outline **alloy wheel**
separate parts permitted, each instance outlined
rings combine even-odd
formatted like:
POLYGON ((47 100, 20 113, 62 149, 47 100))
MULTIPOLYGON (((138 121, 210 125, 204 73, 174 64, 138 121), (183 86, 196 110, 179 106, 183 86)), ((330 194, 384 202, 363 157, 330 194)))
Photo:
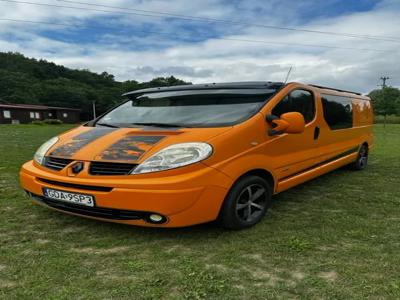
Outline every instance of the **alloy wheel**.
POLYGON ((266 189, 262 185, 258 184, 252 184, 243 189, 239 195, 236 202, 236 213, 239 219, 246 223, 251 222, 258 218, 262 214, 265 209, 267 204, 266 189))
POLYGON ((364 145, 360 150, 359 154, 358 163, 361 169, 365 168, 367 164, 368 156, 368 152, 366 147, 364 145))

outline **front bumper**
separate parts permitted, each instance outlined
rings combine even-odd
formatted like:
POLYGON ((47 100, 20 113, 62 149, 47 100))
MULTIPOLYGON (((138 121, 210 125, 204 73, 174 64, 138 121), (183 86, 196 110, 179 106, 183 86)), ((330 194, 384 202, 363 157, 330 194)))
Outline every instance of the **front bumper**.
POLYGON ((37 166, 31 161, 23 165, 20 172, 20 181, 22 188, 32 196, 34 202, 63 212, 107 221, 144 226, 177 227, 187 226, 215 220, 226 194, 232 183, 231 179, 219 171, 201 164, 172 172, 167 176, 161 177, 159 173, 143 175, 103 177, 98 176, 76 177, 69 177, 37 166), (47 201, 43 196, 43 187, 73 192, 93 195, 96 200, 96 207, 92 212, 97 209, 106 211, 111 215, 102 215, 91 213, 90 208, 86 208, 85 212, 75 209, 65 209, 47 201), (161 214, 167 220, 161 224, 152 224, 145 219, 151 213, 161 214), (120 211, 125 217, 131 212, 132 218, 126 217, 122 218, 117 217, 120 211))

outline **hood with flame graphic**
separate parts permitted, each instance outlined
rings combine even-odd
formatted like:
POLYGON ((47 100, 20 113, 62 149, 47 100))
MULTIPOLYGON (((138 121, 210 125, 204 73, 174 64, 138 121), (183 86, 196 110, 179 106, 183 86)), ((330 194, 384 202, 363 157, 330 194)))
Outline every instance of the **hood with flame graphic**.
POLYGON ((142 128, 115 128, 89 127, 81 126, 66 133, 60 136, 60 141, 49 150, 46 156, 87 161, 133 162, 139 162, 147 152, 151 153, 173 144, 186 142, 203 141, 230 129, 228 128, 200 128, 196 129, 192 128, 173 130, 165 130, 161 129, 149 130, 145 130, 142 128))

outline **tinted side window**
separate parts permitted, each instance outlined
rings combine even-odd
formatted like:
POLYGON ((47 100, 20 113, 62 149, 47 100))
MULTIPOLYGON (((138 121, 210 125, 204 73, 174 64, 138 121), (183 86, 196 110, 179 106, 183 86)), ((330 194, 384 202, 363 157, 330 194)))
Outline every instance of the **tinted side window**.
POLYGON ((338 96, 330 95, 325 95, 323 94, 321 95, 323 107, 324 117, 331 130, 349 128, 353 127, 352 99, 347 97, 338 96))
POLYGON ((313 120, 315 116, 315 103, 313 94, 311 92, 303 90, 294 90, 288 95, 279 102, 272 111, 272 114, 279 117, 284 113, 291 112, 297 112, 301 113, 304 117, 306 123, 307 123, 313 120))

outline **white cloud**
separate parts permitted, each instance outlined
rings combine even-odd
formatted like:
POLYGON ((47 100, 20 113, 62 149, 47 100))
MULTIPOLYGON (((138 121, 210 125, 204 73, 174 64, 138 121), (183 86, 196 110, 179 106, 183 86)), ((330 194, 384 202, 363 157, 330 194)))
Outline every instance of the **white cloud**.
MULTIPOLYGON (((74 68, 87 68, 97 72, 106 71, 115 75, 118 80, 148 80, 156 76, 172 75, 193 82, 211 82, 253 80, 283 80, 290 66, 294 66, 291 79, 308 83, 310 82, 366 92, 375 88, 381 75, 390 75, 393 79, 392 84, 399 85, 400 69, 397 64, 400 60, 399 43, 341 37, 337 36, 277 30, 247 26, 233 26, 226 24, 208 24, 187 21, 112 14, 89 11, 82 11, 0 3, 0 18, 24 19, 48 22, 99 24, 124 29, 171 32, 172 39, 166 35, 150 34, 141 38, 133 34, 119 34, 119 30, 103 33, 98 39, 81 42, 60 40, 43 34, 44 29, 55 29, 51 26, 2 22, 0 28, 0 51, 19 51, 26 55, 50 60, 74 68), (210 29, 214 35, 216 27, 218 36, 225 38, 270 41, 281 43, 326 45, 344 47, 381 49, 389 52, 329 49, 231 41, 210 38, 200 42, 180 41, 179 36, 187 36, 188 32, 196 32, 197 37, 209 34, 210 29)), ((400 37, 400 7, 395 0, 382 1, 371 10, 327 18, 318 17, 307 20, 301 17, 300 11, 322 5, 319 1, 305 0, 297 3, 274 0, 268 1, 257 0, 228 2, 221 0, 187 1, 180 0, 162 1, 113 1, 101 1, 106 5, 137 8, 214 18, 241 20, 248 22, 301 27, 314 30, 400 37)), ((57 27, 55 33, 61 34, 72 29, 57 27)), ((50 3, 71 6, 75 5, 55 1, 50 3)), ((334 4, 334 0, 324 2, 334 4)))

